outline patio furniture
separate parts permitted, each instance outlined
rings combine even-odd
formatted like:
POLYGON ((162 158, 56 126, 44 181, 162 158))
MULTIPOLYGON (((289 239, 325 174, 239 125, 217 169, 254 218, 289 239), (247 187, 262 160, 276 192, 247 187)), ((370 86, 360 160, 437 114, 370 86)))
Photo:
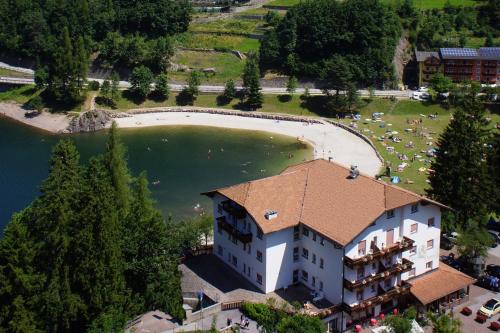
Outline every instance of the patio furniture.
POLYGON ((475 321, 482 324, 486 322, 487 318, 487 317, 479 313, 477 313, 476 316, 475 321))
POLYGON ((460 313, 465 316, 470 316, 472 314, 472 310, 468 307, 464 307, 464 309, 463 307, 460 313))
POLYGON ((355 325, 355 331, 358 332, 358 333, 362 331, 362 326, 360 325, 355 325))
POLYGON ((492 321, 490 324, 490 326, 488 328, 493 331, 498 331, 500 328, 500 323, 496 322, 497 321, 492 321))

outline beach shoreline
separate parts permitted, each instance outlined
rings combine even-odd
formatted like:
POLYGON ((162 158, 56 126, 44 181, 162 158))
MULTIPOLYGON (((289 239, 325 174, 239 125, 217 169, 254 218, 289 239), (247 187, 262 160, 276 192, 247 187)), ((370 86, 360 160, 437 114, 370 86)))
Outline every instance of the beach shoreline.
MULTIPOLYGON (((265 132, 288 136, 311 145, 314 151, 314 158, 330 159, 346 167, 356 165, 364 173, 370 176, 375 176, 380 170, 382 163, 375 149, 364 139, 348 130, 322 120, 318 119, 281 115, 261 115, 257 112, 251 116, 225 110, 198 110, 193 108, 193 111, 176 109, 170 110, 131 110, 127 112, 114 114, 113 119, 120 128, 138 128, 160 126, 204 126, 265 132)), ((20 105, 11 103, 0 103, 0 115, 8 117, 33 127, 54 133, 67 133, 67 128, 71 119, 65 115, 44 112, 40 115, 32 118, 27 118, 23 115, 27 112, 20 105)))

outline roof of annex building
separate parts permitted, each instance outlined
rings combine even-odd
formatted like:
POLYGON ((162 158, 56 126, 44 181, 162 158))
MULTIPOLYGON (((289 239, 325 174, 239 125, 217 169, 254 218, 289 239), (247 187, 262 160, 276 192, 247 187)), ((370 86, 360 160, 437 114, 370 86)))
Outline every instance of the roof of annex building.
POLYGON ((350 170, 333 162, 318 159, 288 167, 278 175, 223 188, 204 193, 210 196, 218 193, 232 200, 244 208, 255 221, 265 234, 295 226, 301 223, 339 244, 345 246, 383 214, 387 211, 410 204, 421 202, 430 203, 448 209, 448 207, 425 197, 362 174, 353 179, 350 176, 350 170), (277 212, 277 216, 271 219, 266 218, 266 213, 271 211, 277 212))
POLYGON ((428 304, 452 293, 460 290, 474 283, 475 279, 441 262, 440 262, 438 268, 434 270, 410 280, 407 282, 411 285, 410 292, 418 301, 424 305, 428 304))
POLYGON ((415 54, 417 62, 422 62, 432 57, 439 59, 439 53, 435 51, 421 51, 415 50, 415 54))
POLYGON ((444 59, 477 59, 478 57, 478 52, 476 49, 468 48, 441 48, 440 51, 441 57, 444 59))

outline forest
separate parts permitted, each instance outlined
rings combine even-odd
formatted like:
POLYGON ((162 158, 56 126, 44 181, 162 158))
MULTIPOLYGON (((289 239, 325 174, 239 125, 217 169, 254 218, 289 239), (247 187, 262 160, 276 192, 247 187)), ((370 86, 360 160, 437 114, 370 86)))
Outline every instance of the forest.
POLYGON ((334 0, 318 0, 302 2, 289 10, 284 18, 278 23, 274 29, 266 33, 260 47, 260 65, 262 70, 277 69, 296 76, 319 77, 325 79, 340 75, 348 80, 359 85, 372 86, 380 86, 393 81, 393 69, 392 62, 395 48, 401 32, 400 20, 393 9, 382 4, 377 0, 349 0, 341 2, 334 0), (337 63, 345 64, 344 68, 340 74, 337 63))
POLYGON ((161 309, 179 320, 184 317, 178 265, 183 251, 200 243, 212 229, 211 218, 199 218, 181 223, 165 220, 155 207, 149 191, 146 175, 132 176, 127 166, 125 148, 119 140, 116 127, 110 130, 106 151, 82 165, 78 151, 71 139, 63 139, 54 148, 49 164, 49 175, 40 188, 40 195, 26 208, 13 216, 0 240, 0 332, 117 332, 122 330, 126 321, 148 310, 161 309))

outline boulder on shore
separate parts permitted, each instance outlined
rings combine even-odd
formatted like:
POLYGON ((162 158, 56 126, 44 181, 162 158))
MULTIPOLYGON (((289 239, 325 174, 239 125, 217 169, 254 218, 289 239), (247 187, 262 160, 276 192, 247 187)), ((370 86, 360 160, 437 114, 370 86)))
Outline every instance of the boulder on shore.
POLYGON ((100 130, 105 128, 112 118, 109 111, 101 110, 93 110, 91 111, 87 111, 73 118, 67 128, 66 132, 71 133, 88 132, 92 132, 100 130))

